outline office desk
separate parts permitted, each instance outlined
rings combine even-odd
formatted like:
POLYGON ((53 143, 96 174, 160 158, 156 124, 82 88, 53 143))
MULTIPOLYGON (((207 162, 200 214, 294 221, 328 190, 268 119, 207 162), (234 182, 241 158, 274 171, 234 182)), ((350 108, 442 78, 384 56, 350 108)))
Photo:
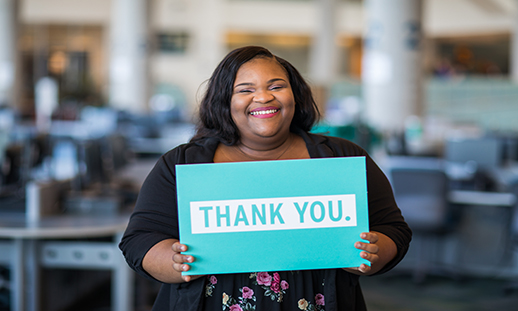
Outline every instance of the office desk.
MULTIPOLYGON (((475 191, 479 185, 475 183, 478 168, 476 164, 449 162, 439 158, 407 157, 388 157, 383 159, 382 166, 390 179, 392 168, 436 170, 445 172, 448 178, 449 188, 447 192, 447 200, 449 204, 449 224, 453 225, 451 233, 435 240, 436 244, 444 249, 432 250, 428 262, 433 263, 439 263, 444 265, 437 268, 452 270, 459 274, 465 273, 470 275, 483 276, 494 276, 497 270, 500 275, 516 275, 518 268, 517 262, 518 252, 514 252, 510 246, 513 238, 518 234, 517 200, 518 192, 518 164, 512 163, 489 169, 483 168, 481 173, 486 174, 494 187, 493 191, 475 191)), ((412 245, 418 245, 420 241, 425 241, 424 234, 420 237, 417 233, 413 239, 412 245)), ((420 258, 418 251, 413 252, 413 246, 408 253, 415 258, 420 258)), ((411 189, 404 186, 400 184, 403 190, 411 189)), ((420 228, 414 228, 416 233, 420 228)))
POLYGON ((43 267, 87 269, 112 270, 112 311, 127 311, 133 309, 132 299, 133 295, 133 273, 126 264, 117 246, 129 220, 129 215, 105 216, 77 216, 71 215, 49 216, 44 218, 37 222, 28 222, 23 215, 18 216, 0 215, 0 264, 7 264, 11 271, 11 311, 36 311, 40 310, 39 284, 40 286, 39 269, 43 267), (106 242, 82 241, 81 239, 97 238, 110 237, 113 241, 106 242))

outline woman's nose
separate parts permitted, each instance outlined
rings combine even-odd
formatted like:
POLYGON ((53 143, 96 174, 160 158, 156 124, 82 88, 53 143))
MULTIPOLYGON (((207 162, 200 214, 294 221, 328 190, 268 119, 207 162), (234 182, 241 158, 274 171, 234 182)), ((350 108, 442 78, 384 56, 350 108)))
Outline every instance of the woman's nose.
POLYGON ((254 95, 254 101, 261 103, 265 103, 270 101, 274 99, 274 96, 267 90, 256 90, 255 94, 254 95))

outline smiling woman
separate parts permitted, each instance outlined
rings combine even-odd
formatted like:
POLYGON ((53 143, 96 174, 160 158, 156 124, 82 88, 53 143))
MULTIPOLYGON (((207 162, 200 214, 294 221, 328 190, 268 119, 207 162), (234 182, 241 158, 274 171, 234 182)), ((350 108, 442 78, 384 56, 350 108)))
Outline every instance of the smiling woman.
POLYGON ((240 143, 253 149, 268 150, 280 146, 288 140, 290 124, 293 118, 295 107, 295 101, 287 73, 275 59, 257 58, 246 63, 238 70, 235 81, 234 92, 231 99, 231 114, 240 134, 240 143))
MULTIPOLYGON (((347 140, 308 133, 319 116, 309 85, 289 62, 271 54, 266 48, 250 46, 237 49, 229 53, 216 68, 200 105, 197 132, 189 143, 179 146, 161 157, 143 185, 132 217, 120 246, 129 265, 139 273, 163 283, 153 309, 154 310, 366 310, 358 280, 358 276, 385 272, 394 267, 406 254, 412 234, 394 200, 391 187, 386 177, 363 149, 347 140), (352 247, 359 249, 360 257, 371 263, 351 268, 303 270, 299 271, 259 271, 248 273, 222 274, 201 277, 181 273, 191 269, 191 265, 197 258, 184 254, 189 248, 179 241, 175 164, 231 162, 317 158, 346 157, 362 156, 366 159, 369 223, 370 231, 362 233, 352 247)), ((309 200, 293 206, 293 215, 283 218, 281 211, 290 208, 278 202, 255 202, 257 208, 238 205, 234 210, 230 203, 225 205, 204 205, 199 209, 206 226, 224 221, 237 227, 261 219, 269 212, 271 222, 276 225, 295 221, 294 228, 300 229, 302 220, 323 223, 327 215, 331 222, 340 214, 338 201, 334 210, 328 199, 327 205, 319 201, 309 200)), ((258 252, 249 256, 260 256, 267 262, 276 256, 260 250, 266 245, 257 245, 258 252)), ((227 245, 223 240, 221 245, 231 257, 233 245, 227 245)), ((283 243, 283 233, 279 233, 277 241, 265 241, 265 243, 283 243)), ((257 198, 267 198, 267 193, 258 193, 257 198)), ((224 177, 213 182, 226 182, 224 177)))
MULTIPOLYGON (((240 133, 230 113, 231 100, 235 99, 237 84, 253 82, 249 81, 237 82, 238 70, 241 75, 246 74, 247 63, 252 61, 261 60, 273 62, 270 67, 275 68, 277 62, 277 73, 281 75, 269 79, 284 79, 284 83, 290 88, 296 105, 290 129, 298 128, 304 131, 309 131, 318 118, 319 113, 309 86, 304 80, 298 71, 287 61, 272 54, 266 49, 259 47, 245 47, 230 52, 222 61, 215 70, 209 82, 207 91, 201 102, 199 114, 200 122, 193 141, 207 137, 218 137, 225 145, 235 145, 240 139, 240 133), (278 72, 280 69, 283 73, 278 72)), ((239 87, 246 93, 249 85, 244 85, 239 87)), ((268 81, 272 83, 277 81, 268 81)))
MULTIPOLYGON (((233 153, 240 156, 240 152, 251 158, 262 159, 290 158, 290 152, 284 152, 287 146, 293 146, 292 150, 299 151, 305 149, 303 139, 294 139, 290 133, 290 127, 295 111, 295 100, 286 70, 273 58, 260 57, 243 64, 237 73, 230 105, 232 119, 240 134, 240 139, 239 143, 231 147, 218 148, 219 150, 226 149, 226 153, 233 153), (279 151, 284 153, 279 157, 279 151)), ((215 156, 219 155, 218 149, 215 156)), ((309 159, 309 154, 304 157, 309 159)))

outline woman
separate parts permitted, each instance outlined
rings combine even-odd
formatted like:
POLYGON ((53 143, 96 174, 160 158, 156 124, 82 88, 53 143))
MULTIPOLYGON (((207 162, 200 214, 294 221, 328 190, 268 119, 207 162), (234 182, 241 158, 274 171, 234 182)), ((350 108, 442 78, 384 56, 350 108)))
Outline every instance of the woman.
POLYGON ((395 266, 405 255, 411 238, 411 231, 403 219, 393 197, 391 188, 385 176, 363 149, 347 140, 308 133, 319 115, 309 87, 295 68, 286 61, 273 55, 266 49, 252 46, 234 50, 225 57, 213 73, 199 110, 200 120, 197 132, 190 142, 173 149, 161 157, 143 185, 133 214, 120 246, 130 266, 138 272, 163 283, 153 310, 366 310, 358 280, 360 275, 370 275, 386 272, 395 266), (356 268, 248 273, 206 276, 190 276, 182 275, 196 259, 183 253, 188 248, 179 241, 174 169, 176 164, 339 157, 366 156, 370 231, 361 234, 360 238, 370 243, 357 241, 354 246, 361 250, 360 256, 370 261, 371 266, 363 264, 356 268))

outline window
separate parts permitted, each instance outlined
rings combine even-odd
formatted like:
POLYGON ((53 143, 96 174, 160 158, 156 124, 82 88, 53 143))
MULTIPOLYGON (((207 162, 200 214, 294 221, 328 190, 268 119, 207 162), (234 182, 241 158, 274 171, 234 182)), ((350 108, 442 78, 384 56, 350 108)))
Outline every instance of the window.
POLYGON ((182 54, 186 52, 189 41, 189 35, 185 32, 180 32, 176 33, 159 33, 157 36, 157 43, 158 51, 162 53, 182 53, 182 54))

